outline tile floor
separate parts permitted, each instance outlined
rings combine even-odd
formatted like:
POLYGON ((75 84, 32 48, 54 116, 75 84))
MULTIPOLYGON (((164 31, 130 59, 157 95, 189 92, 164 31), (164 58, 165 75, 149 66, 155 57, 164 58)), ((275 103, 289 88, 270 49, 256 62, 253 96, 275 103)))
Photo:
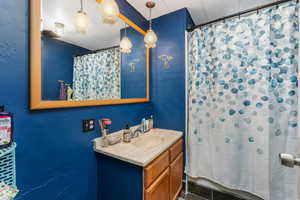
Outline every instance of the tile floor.
POLYGON ((229 194, 217 191, 212 190, 198 185, 192 182, 189 182, 189 192, 190 192, 185 198, 177 199, 180 200, 243 200, 243 199, 233 196, 229 194))
POLYGON ((194 194, 188 194, 185 199, 186 200, 207 200, 207 199, 200 197, 194 194))

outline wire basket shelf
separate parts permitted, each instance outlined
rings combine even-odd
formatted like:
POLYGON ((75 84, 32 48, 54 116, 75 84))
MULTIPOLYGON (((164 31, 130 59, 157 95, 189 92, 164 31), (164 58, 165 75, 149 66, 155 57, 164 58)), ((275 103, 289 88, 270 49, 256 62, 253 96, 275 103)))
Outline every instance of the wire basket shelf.
POLYGON ((10 186, 16 186, 16 176, 15 153, 16 143, 12 143, 12 145, 11 146, 6 148, 0 149, 0 182, 2 182, 10 186))

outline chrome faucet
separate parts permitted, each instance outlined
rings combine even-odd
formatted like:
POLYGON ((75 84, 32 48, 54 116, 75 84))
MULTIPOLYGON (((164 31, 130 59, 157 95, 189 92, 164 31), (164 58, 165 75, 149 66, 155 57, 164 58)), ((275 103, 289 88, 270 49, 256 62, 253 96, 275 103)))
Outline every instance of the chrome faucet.
POLYGON ((108 125, 111 125, 112 122, 111 119, 102 119, 100 120, 99 121, 100 127, 102 135, 102 146, 104 147, 108 147, 109 145, 109 141, 107 136, 109 132, 108 125))
POLYGON ((141 129, 141 127, 138 128, 134 131, 132 131, 131 138, 135 138, 139 137, 139 135, 143 133, 141 129))
POLYGON ((138 135, 145 134, 143 133, 147 132, 146 127, 146 120, 144 117, 141 121, 141 123, 138 128, 137 128, 133 131, 131 133, 131 138, 136 138, 140 136, 138 135))

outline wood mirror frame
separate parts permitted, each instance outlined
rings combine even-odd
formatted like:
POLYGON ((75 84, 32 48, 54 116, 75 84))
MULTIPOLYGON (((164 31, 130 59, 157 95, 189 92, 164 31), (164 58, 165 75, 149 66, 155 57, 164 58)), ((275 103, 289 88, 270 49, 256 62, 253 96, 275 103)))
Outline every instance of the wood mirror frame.
MULTIPOLYGON (((150 80, 150 51, 148 47, 146 50, 146 98, 119 99, 109 100, 83 100, 75 101, 53 100, 55 101, 42 100, 42 76, 41 47, 41 34, 40 30, 41 8, 41 0, 30 0, 30 88, 30 110, 54 109, 59 108, 71 108, 78 107, 95 106, 108 105, 121 104, 140 103, 149 102, 150 100, 149 88, 150 80)), ((129 25, 134 29, 143 35, 147 33, 133 22, 125 16, 123 14, 119 14, 119 18, 129 25)), ((97 0, 95 1, 99 2, 102 0, 97 0)))

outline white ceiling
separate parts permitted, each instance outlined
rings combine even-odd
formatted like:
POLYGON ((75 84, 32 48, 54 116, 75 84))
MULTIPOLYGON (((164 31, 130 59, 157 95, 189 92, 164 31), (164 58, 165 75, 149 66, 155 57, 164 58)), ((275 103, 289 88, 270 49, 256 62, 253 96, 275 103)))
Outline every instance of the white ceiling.
POLYGON ((120 40, 120 29, 124 28, 124 24, 120 19, 117 24, 112 25, 108 25, 103 23, 98 9, 98 5, 95 0, 84 0, 83 5, 84 11, 89 15, 90 21, 89 29, 87 33, 83 35, 76 32, 74 24, 75 15, 78 10, 80 10, 80 0, 42 0, 42 11, 43 29, 46 30, 46 29, 54 31, 55 30, 54 26, 55 22, 59 22, 65 24, 65 30, 59 39, 72 44, 92 50, 96 50, 109 47, 115 46, 119 44, 120 40))
MULTIPOLYGON (((65 24, 65 32, 59 39, 91 50, 95 50, 118 45, 120 40, 120 29, 124 27, 124 25, 120 19, 116 25, 110 25, 104 24, 101 19, 97 4, 95 0, 84 0, 84 11, 88 13, 90 20, 89 31, 84 35, 80 34, 75 31, 74 20, 76 12, 80 9, 80 0, 42 0, 42 7, 43 29, 49 29, 54 31, 54 23, 59 22, 65 24)), ((152 0, 156 2, 156 6, 153 10, 153 18, 158 17, 185 7, 189 10, 195 23, 200 24, 206 22, 244 10, 276 1, 277 0, 152 0)), ((146 8, 145 4, 148 0, 126 0, 135 8, 147 19, 149 18, 149 10, 146 8)))
MULTIPOLYGON (((268 3, 274 2, 277 0, 152 0, 156 3, 156 7, 153 9, 152 13, 153 19, 163 15, 177 10, 183 8, 188 8, 196 25, 204 23, 225 16, 236 13, 240 11, 256 7, 257 6, 264 5, 268 3)), ((127 0, 130 4, 138 10, 145 18, 149 19, 149 11, 147 7, 146 9, 145 3, 149 0, 127 0)))

